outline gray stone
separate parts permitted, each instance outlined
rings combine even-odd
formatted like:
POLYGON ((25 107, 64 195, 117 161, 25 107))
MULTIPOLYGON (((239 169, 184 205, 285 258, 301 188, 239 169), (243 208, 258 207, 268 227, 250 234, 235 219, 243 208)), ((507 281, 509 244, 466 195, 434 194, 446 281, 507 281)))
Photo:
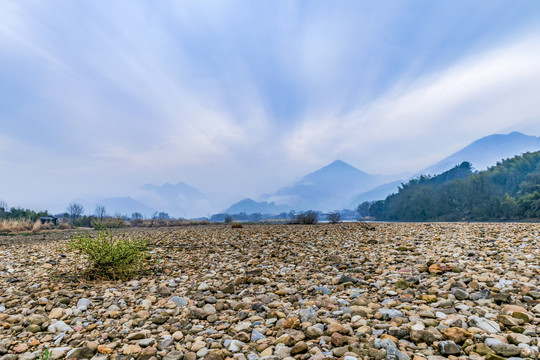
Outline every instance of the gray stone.
POLYGON ((66 354, 66 358, 71 359, 75 358, 78 359, 89 359, 93 357, 94 353, 94 352, 87 347, 79 347, 81 348, 76 348, 71 350, 66 354))
POLYGON ((502 343, 498 343, 500 344, 495 344, 490 348, 493 350, 499 355, 505 356, 507 357, 521 354, 521 350, 518 346, 510 344, 502 343))
POLYGON ((155 339, 153 338, 145 338, 147 339, 143 339, 138 342, 138 345, 142 347, 146 347, 151 346, 155 343, 155 339))
POLYGON ((388 320, 392 319, 396 317, 404 317, 403 313, 401 311, 393 309, 387 309, 383 308, 378 310, 382 315, 383 313, 383 319, 388 320))
POLYGON ((469 317, 469 321, 470 325, 480 328, 488 332, 493 334, 497 333, 501 331, 500 327, 497 322, 483 318, 482 318, 478 316, 474 315, 469 317))
POLYGON ((63 321, 58 321, 48 326, 48 331, 52 333, 65 333, 73 331, 73 329, 63 321))
POLYGON ((465 290, 458 288, 454 290, 454 296, 459 300, 465 300, 469 298, 469 295, 465 290))
POLYGON ((254 329, 251 334, 251 341, 254 342, 255 342, 262 339, 266 338, 263 334, 258 331, 254 329))
POLYGON ((231 340, 226 349, 234 353, 240 352, 245 344, 245 343, 242 342, 238 340, 231 340))
POLYGON ((91 302, 89 299, 85 298, 82 298, 78 300, 76 308, 82 311, 86 311, 91 304, 91 302))
POLYGON ((177 296, 174 296, 169 299, 169 302, 175 303, 178 307, 184 307, 188 305, 188 300, 185 298, 177 296))
POLYGON ((314 309, 310 307, 311 308, 302 309, 299 311, 299 315, 301 322, 307 322, 316 323, 317 319, 317 313, 314 309))
POLYGON ((444 355, 458 355, 462 352, 460 348, 455 342, 448 340, 444 341, 440 341, 438 345, 440 353, 444 355))
POLYGON ((397 349, 398 348, 392 347, 391 347, 387 349, 387 360, 410 360, 410 357, 397 349))

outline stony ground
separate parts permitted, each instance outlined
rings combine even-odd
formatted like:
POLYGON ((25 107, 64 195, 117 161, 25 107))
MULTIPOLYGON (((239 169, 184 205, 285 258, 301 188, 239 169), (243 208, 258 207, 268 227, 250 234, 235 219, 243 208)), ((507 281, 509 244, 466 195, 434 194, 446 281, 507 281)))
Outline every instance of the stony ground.
POLYGON ((89 282, 79 278, 85 263, 77 254, 67 252, 64 245, 72 232, 30 237, 3 237, 0 242, 0 360, 32 360, 43 356, 45 348, 52 350, 52 358, 172 360, 181 359, 321 359, 325 358, 360 359, 502 359, 537 358, 540 329, 539 247, 540 224, 377 224, 375 230, 367 231, 358 223, 345 224, 308 226, 277 225, 245 226, 241 229, 216 226, 128 230, 135 236, 146 236, 153 242, 151 272, 128 282, 89 282))

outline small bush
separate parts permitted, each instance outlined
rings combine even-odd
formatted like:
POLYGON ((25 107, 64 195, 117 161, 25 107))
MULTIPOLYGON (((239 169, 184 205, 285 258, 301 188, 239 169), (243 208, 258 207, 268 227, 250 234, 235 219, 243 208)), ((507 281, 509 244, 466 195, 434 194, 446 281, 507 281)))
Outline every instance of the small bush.
POLYGON ((336 212, 332 212, 328 214, 327 213, 327 218, 330 223, 339 223, 341 220, 341 215, 339 212, 335 211, 336 212))
POLYGON ((235 229, 239 228, 243 228, 243 225, 240 223, 233 223, 231 226, 231 228, 235 229))
POLYGON ((148 241, 142 238, 130 239, 124 234, 118 236, 108 229, 101 229, 95 238, 88 234, 82 235, 76 235, 72 237, 67 246, 73 250, 78 251, 87 257, 90 263, 88 274, 90 278, 105 279, 125 279, 130 277, 140 269, 143 260, 146 256, 148 247, 148 241))
POLYGON ((309 225, 318 223, 318 213, 312 210, 310 210, 303 213, 297 215, 294 219, 293 223, 298 224, 304 224, 309 225))

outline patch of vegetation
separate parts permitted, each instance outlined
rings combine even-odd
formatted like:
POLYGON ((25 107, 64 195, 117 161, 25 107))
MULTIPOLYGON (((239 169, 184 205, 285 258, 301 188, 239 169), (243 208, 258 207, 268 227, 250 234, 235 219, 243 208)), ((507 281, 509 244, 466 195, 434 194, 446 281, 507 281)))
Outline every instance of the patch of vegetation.
POLYGON ((317 224, 319 219, 319 215, 316 211, 310 210, 307 211, 296 215, 292 222, 294 224, 301 224, 308 225, 317 224))
POLYGON ((330 223, 339 223, 341 220, 341 214, 337 211, 335 211, 327 214, 327 218, 330 223))
POLYGON ((78 251, 83 255, 87 257, 90 264, 86 276, 92 279, 102 279, 121 280, 130 278, 142 269, 143 259, 147 258, 148 240, 141 238, 129 239, 126 234, 117 235, 109 229, 104 228, 100 229, 95 237, 88 234, 73 236, 67 246, 72 250, 78 251))
POLYGON ((52 351, 48 350, 49 349, 44 349, 43 353, 39 356, 38 360, 50 360, 52 356, 52 351))
POLYGON ((527 153, 505 160, 484 171, 474 173, 470 163, 464 162, 450 170, 436 176, 422 176, 401 185, 397 194, 390 195, 385 199, 372 204, 369 210, 369 215, 381 220, 415 221, 468 220, 512 220, 535 219, 540 218, 540 152, 527 153))
POLYGON ((235 229, 242 228, 243 228, 243 225, 240 223, 232 223, 231 228, 235 229))

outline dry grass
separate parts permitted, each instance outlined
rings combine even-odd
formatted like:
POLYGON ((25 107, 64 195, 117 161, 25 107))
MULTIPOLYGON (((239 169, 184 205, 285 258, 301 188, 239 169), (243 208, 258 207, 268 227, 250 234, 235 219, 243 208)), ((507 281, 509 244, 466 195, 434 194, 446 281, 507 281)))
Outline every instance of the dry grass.
POLYGON ((35 222, 32 228, 32 232, 38 232, 46 230, 51 230, 55 228, 54 224, 50 223, 41 224, 41 223, 39 220, 35 222))
POLYGON ((153 219, 155 220, 148 219, 142 220, 144 219, 133 219, 128 222, 130 227, 169 227, 184 226, 203 225, 207 225, 210 223, 205 220, 197 220, 175 219, 153 219))
POLYGON ((40 220, 33 222, 30 220, 15 220, 11 219, 9 220, 4 220, 0 221, 0 233, 9 234, 13 234, 27 232, 38 232, 54 230, 61 230, 72 229, 71 225, 65 223, 61 223, 56 226, 54 224, 50 223, 41 224, 40 220))
POLYGON ((30 220, 2 220, 0 223, 0 232, 7 233, 18 233, 32 230, 34 225, 30 220))

